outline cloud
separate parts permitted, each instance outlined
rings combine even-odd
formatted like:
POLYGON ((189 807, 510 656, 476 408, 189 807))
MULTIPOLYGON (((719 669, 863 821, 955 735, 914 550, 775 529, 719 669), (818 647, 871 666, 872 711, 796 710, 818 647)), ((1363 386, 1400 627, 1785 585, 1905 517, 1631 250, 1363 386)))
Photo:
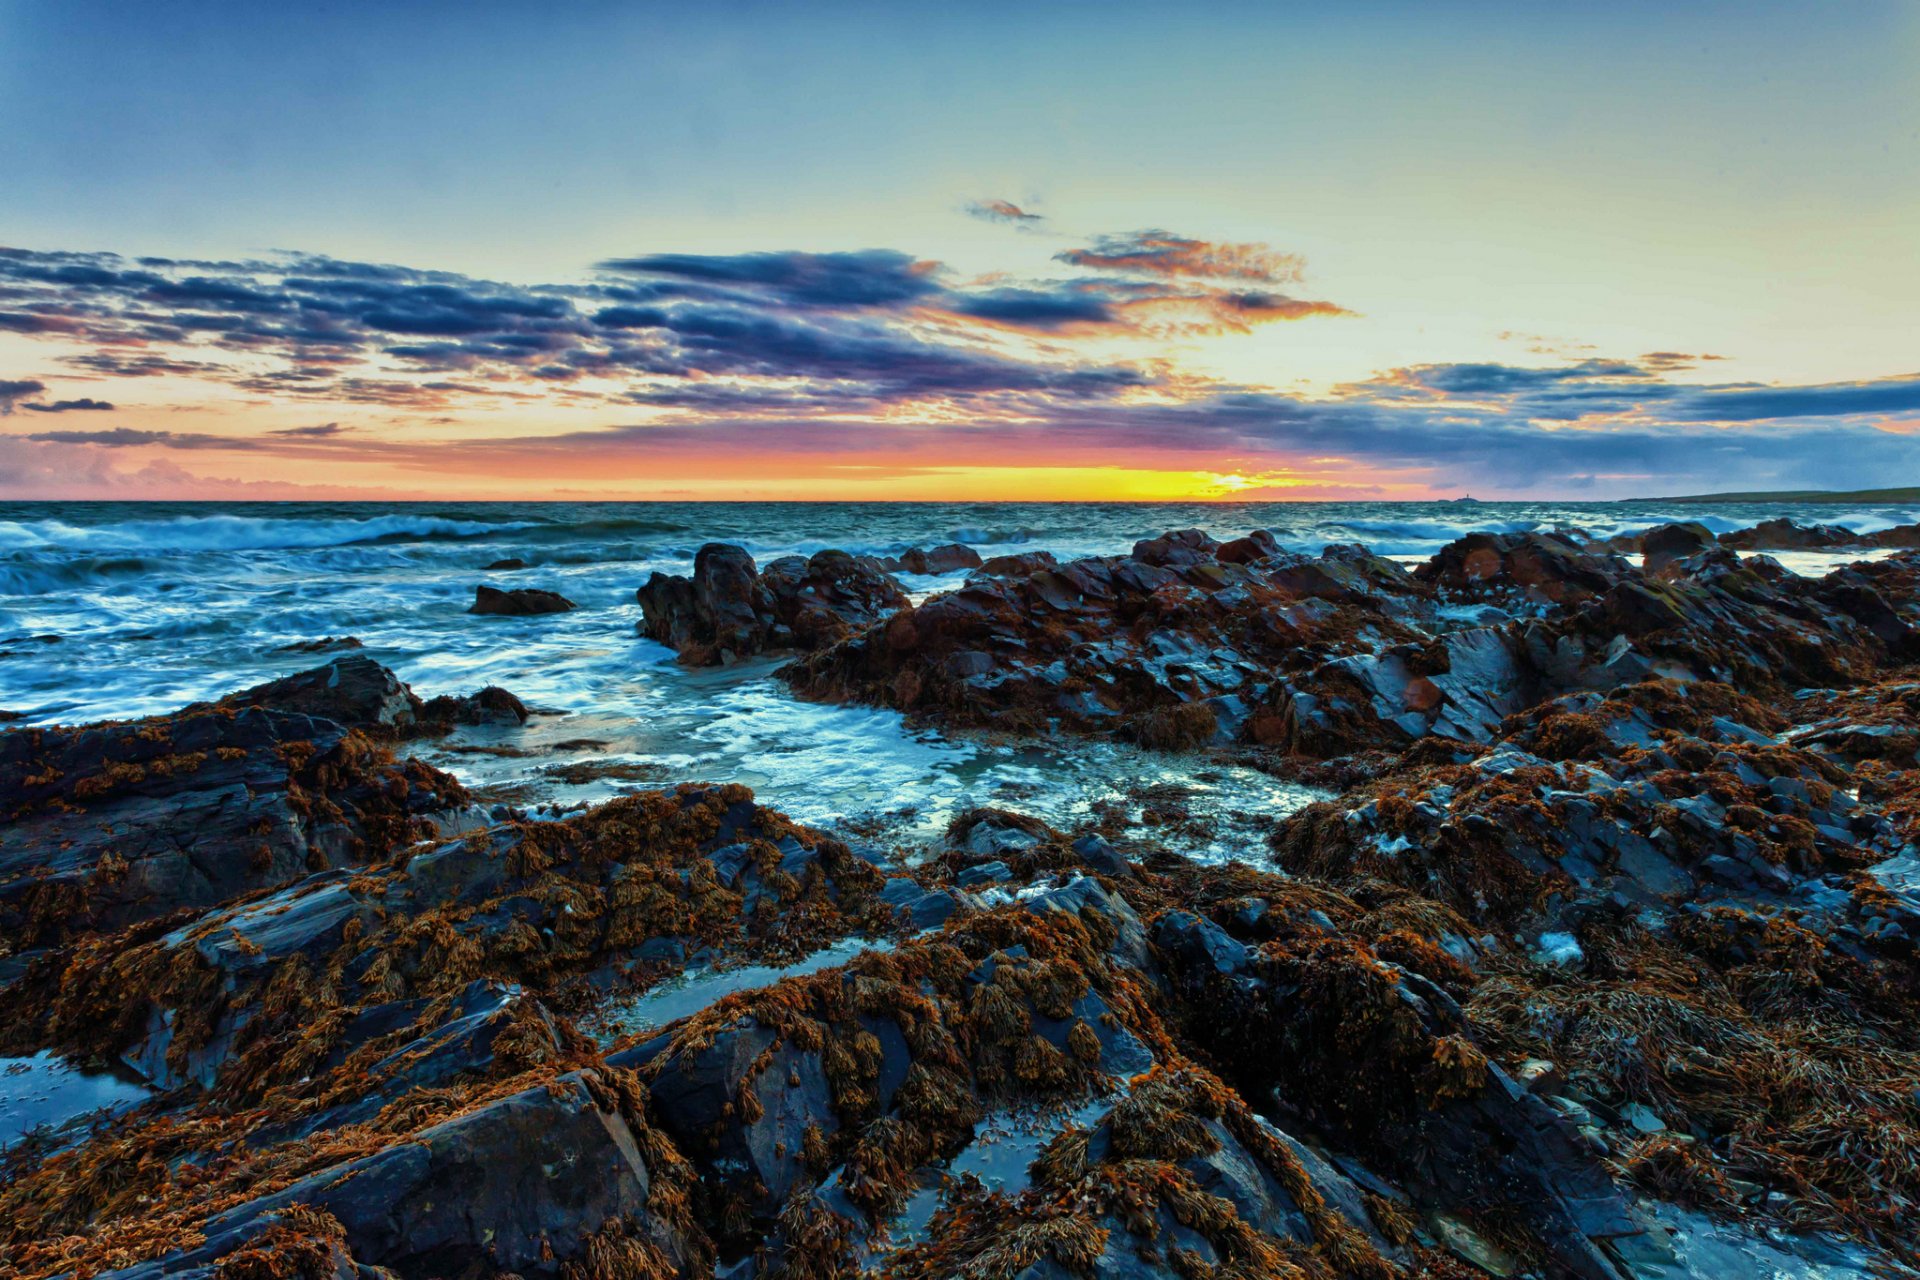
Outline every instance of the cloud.
MULTIPOLYGON (((1583 350, 1525 365, 1498 361, 1409 364, 1311 398, 1184 375, 1157 344, 1130 361, 1122 342, 1351 314, 1335 302, 1295 296, 1302 260, 1263 244, 1208 241, 1152 230, 1102 238, 1057 258, 1050 278, 961 277, 939 264, 896 250, 643 255, 613 259, 580 283, 518 285, 445 272, 295 253, 262 258, 184 261, 65 251, 0 250, 0 302, 35 321, 63 365, 93 379, 164 377, 218 386, 224 415, 241 416, 260 405, 313 404, 312 426, 260 428, 247 435, 121 427, 8 436, 10 450, 58 450, 77 467, 110 452, 131 463, 187 453, 252 455, 249 464, 354 462, 429 474, 550 475, 602 483, 602 465, 627 458, 635 469, 704 465, 721 473, 799 457, 818 467, 1163 466, 1189 470, 1312 475, 1323 492, 1376 483, 1370 477, 1474 491, 1625 493, 1917 479, 1898 419, 1920 415, 1920 375, 1808 386, 1673 381, 1713 358, 1663 350, 1616 360, 1583 350), (458 431, 460 410, 509 411, 536 420, 598 407, 622 427, 511 438, 458 431), (323 406, 363 406, 445 430, 428 442, 321 419, 358 414, 323 406)), ((111 409, 107 398, 49 399, 40 380, 0 381, 0 412, 61 413, 111 409)))
POLYGON ((58 413, 82 411, 112 411, 115 407, 112 403, 90 398, 80 398, 47 403, 29 402, 20 406, 35 413, 58 413))
POLYGON ((610 272, 749 289, 758 295, 798 307, 847 308, 894 307, 920 300, 941 290, 935 278, 939 266, 890 249, 836 253, 769 252, 728 255, 661 254, 602 262, 599 268, 610 272))
POLYGON ((1044 215, 1031 212, 1009 201, 1002 199, 986 199, 969 203, 964 209, 968 215, 979 219, 1013 225, 1023 230, 1030 229, 1044 220, 1044 215))
POLYGON ((1298 282, 1305 266, 1301 255, 1280 252, 1265 244, 1214 242, 1184 237, 1160 229, 1097 237, 1091 247, 1063 252, 1055 256, 1059 261, 1087 269, 1126 274, 1282 284, 1298 282))
POLYGON ((1920 373, 1892 379, 1792 387, 1744 386, 1699 389, 1682 397, 1672 406, 1676 417, 1694 421, 1748 422, 1843 415, 1878 414, 1896 415, 1920 413, 1920 373))
POLYGON ((94 430, 54 430, 27 434, 24 438, 35 442, 122 448, 149 446, 190 450, 254 450, 262 446, 252 438, 221 436, 203 433, 184 433, 122 427, 94 430))
POLYGON ((313 439, 334 437, 356 431, 354 427, 344 425, 338 422, 329 422, 323 424, 301 427, 275 429, 267 433, 275 436, 313 439))
POLYGON ((26 379, 0 380, 0 416, 10 415, 18 403, 45 392, 46 388, 45 384, 36 380, 26 379))
MULTIPOLYGON (((62 357, 75 368, 111 377, 182 376, 213 380, 250 395, 446 412, 465 404, 552 397, 565 387, 571 403, 672 403, 671 382, 715 378, 813 381, 809 395, 838 395, 848 404, 949 403, 1010 395, 1108 396, 1153 384, 1157 375, 1124 363, 1090 359, 1062 342, 1025 348, 1007 337, 1023 333, 1054 339, 1248 330, 1259 323, 1345 313, 1332 303, 1296 299, 1238 277, 1277 274, 1280 257, 1245 246, 1212 246, 1224 283, 1179 274, 1188 267, 1128 276, 1108 271, 1073 279, 956 281, 941 264, 888 248, 837 252, 659 253, 606 260, 589 283, 521 286, 451 273, 293 252, 261 259, 183 261, 95 252, 0 249, 0 295, 57 324, 47 331, 91 348, 62 357)), ((1196 272, 1201 242, 1161 238, 1152 250, 1181 253, 1196 272)))

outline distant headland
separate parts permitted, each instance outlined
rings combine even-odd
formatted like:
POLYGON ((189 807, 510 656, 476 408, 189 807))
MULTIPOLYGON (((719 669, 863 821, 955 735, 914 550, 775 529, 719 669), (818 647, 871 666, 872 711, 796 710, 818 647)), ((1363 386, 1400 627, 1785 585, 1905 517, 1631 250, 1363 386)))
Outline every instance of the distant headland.
POLYGON ((1656 501, 1701 503, 1796 502, 1859 503, 1920 502, 1920 487, 1888 488, 1848 491, 1804 490, 1727 492, 1723 493, 1674 496, 1650 500, 1656 501))

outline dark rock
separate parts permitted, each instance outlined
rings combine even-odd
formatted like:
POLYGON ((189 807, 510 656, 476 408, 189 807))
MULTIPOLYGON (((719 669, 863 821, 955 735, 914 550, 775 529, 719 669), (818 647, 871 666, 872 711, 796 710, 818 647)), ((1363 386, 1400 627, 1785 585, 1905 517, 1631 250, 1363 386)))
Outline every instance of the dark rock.
POLYGON ((316 639, 291 643, 279 647, 275 652, 319 653, 356 650, 365 647, 357 637, 348 635, 339 637, 329 636, 316 639))
POLYGON ((1216 559, 1223 563, 1247 563, 1284 554, 1283 549, 1273 534, 1266 530, 1256 530, 1244 537, 1230 540, 1219 545, 1215 552, 1216 559))
MULTIPOLYGON (((337 722, 249 703, 190 710, 152 720, 58 729, 22 729, 0 734, 0 795, 6 796, 0 852, 0 929, 15 949, 44 945, 78 932, 111 928, 288 882, 311 871, 384 859, 408 843, 474 822, 466 793, 454 779, 416 761, 397 762, 385 748, 337 722)), ((384 685, 368 684, 353 704, 364 711, 392 705, 384 685)), ((294 702, 342 693, 323 684, 286 686, 294 702)))
POLYGON ((1136 542, 1132 552, 1133 558, 1145 563, 1168 568, 1178 568, 1213 560, 1221 545, 1206 532, 1196 529, 1169 532, 1154 538, 1136 542))
POLYGON ((876 703, 955 723, 1032 731, 1052 726, 1123 736, 1156 747, 1187 748, 1219 742, 1240 731, 1262 688, 1280 671, 1301 668, 1327 656, 1413 636, 1360 588, 1376 574, 1405 582, 1407 602, 1419 599, 1421 588, 1395 569, 1378 569, 1367 557, 1342 555, 1320 576, 1303 573, 1298 559, 1277 555, 1247 565, 1217 562, 1205 535, 1189 532, 1141 543, 1148 557, 1092 557, 1063 565, 1044 554, 985 565, 961 587, 895 614, 801 660, 781 673, 805 696, 876 703))
POLYGON ((879 562, 886 572, 904 572, 920 575, 936 575, 977 568, 983 564, 982 558, 973 549, 962 544, 952 543, 927 549, 911 548, 897 557, 884 558, 879 562))
POLYGON ((1752 528, 1737 530, 1718 535, 1719 544, 1730 549, 1763 551, 1817 549, 1841 546, 1866 545, 1870 540, 1841 526, 1817 525, 1803 526, 1788 518, 1782 517, 1761 522, 1752 528))
POLYGON ((525 560, 517 558, 505 558, 490 563, 483 567, 483 571, 505 571, 520 570, 529 567, 525 560))
POLYGON ((1648 531, 1641 537, 1640 545, 1645 573, 1658 576, 1673 562, 1695 556, 1719 544, 1711 530, 1695 522, 1666 524, 1648 531))
POLYGON ((420 718, 421 702, 393 672, 363 655, 352 655, 314 669, 287 676, 222 698, 217 705, 230 708, 259 707, 331 720, 350 728, 392 728, 411 724, 420 718))
POLYGON ((829 549, 809 558, 783 557, 759 571, 745 549, 725 544, 707 544, 698 551, 692 579, 657 573, 636 594, 644 615, 640 632, 675 649, 687 665, 715 665, 770 650, 819 648, 908 604, 906 596, 875 560, 829 549))
POLYGON ((147 1280, 226 1257, 255 1240, 293 1205, 326 1212, 339 1222, 355 1260, 408 1275, 454 1275, 501 1271, 555 1279, 572 1273, 564 1264, 583 1265, 593 1238, 610 1223, 625 1223, 675 1266, 686 1263, 702 1249, 648 1210, 655 1177, 640 1152, 645 1122, 626 1112, 593 1071, 571 1074, 413 1134, 407 1141, 310 1175, 279 1191, 241 1204, 205 1221, 204 1243, 119 1274, 127 1280, 147 1280))
POLYGON ((523 702, 511 692, 497 686, 486 686, 472 694, 461 697, 445 695, 428 700, 420 708, 419 717, 422 722, 433 724, 500 725, 520 725, 526 722, 530 714, 523 702))
POLYGON ((555 592, 545 590, 523 588, 504 590, 485 585, 477 586, 475 601, 468 611, 472 614, 502 616, 527 616, 566 612, 578 607, 575 603, 555 592))

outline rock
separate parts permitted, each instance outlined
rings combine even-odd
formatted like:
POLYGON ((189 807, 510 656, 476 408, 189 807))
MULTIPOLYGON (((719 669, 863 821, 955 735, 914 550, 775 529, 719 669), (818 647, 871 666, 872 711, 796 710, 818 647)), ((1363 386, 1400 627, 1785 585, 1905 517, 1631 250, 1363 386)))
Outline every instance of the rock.
POLYGON ((983 564, 982 558, 971 548, 955 542, 926 549, 911 548, 896 558, 885 558, 880 561, 882 568, 889 573, 904 572, 920 575, 937 575, 978 568, 983 564))
POLYGON ((1416 577, 1463 599, 1500 601, 1504 599, 1554 605, 1577 604, 1604 594, 1631 576, 1631 567, 1617 555, 1587 551, 1569 539, 1550 533, 1502 533, 1498 534, 1471 534, 1449 544, 1414 571, 1416 577))
POLYGON ((1763 551, 1815 549, 1842 546, 1865 545, 1868 540, 1844 527, 1832 525, 1817 525, 1803 526, 1788 518, 1782 517, 1761 522, 1752 528, 1737 530, 1718 535, 1719 544, 1730 549, 1763 551))
POLYGON ((804 697, 876 703, 956 724, 1033 731, 1052 726, 1122 737, 1154 747, 1187 748, 1229 741, 1245 728, 1250 708, 1277 672, 1414 634, 1359 588, 1375 573, 1404 580, 1407 600, 1418 600, 1421 588, 1396 570, 1378 570, 1363 557, 1339 556, 1316 578, 1293 557, 1268 557, 1249 564, 1218 562, 1208 536, 1188 530, 1139 544, 1146 556, 1094 557, 1062 564, 1046 554, 989 562, 961 587, 891 615, 801 659, 781 673, 804 697))
POLYGON ((502 616, 527 616, 566 612, 579 606, 556 592, 538 589, 518 588, 504 591, 487 585, 477 586, 475 601, 468 611, 472 614, 502 616))
POLYGON ((418 714, 421 721, 428 724, 505 725, 522 725, 529 719, 530 712, 517 696, 499 686, 487 686, 465 697, 440 696, 423 703, 418 714))
POLYGON ((480 973, 546 995, 560 982, 585 978, 613 984, 630 973, 657 974, 628 950, 650 940, 675 937, 752 956, 812 939, 819 945, 853 932, 879 935, 897 923, 879 871, 851 850, 756 807, 745 788, 686 789, 629 796, 567 821, 500 825, 420 849, 376 876, 338 870, 311 875, 269 895, 211 911, 160 937, 141 937, 111 951, 48 962, 42 975, 0 1000, 0 1027, 34 1047, 120 1060, 162 1087, 193 1085, 242 1097, 278 1084, 305 1061, 289 1047, 319 1035, 303 1052, 349 1051, 358 1016, 400 1016, 402 998, 423 998, 388 1030, 398 1032, 427 1014, 425 1001, 459 994, 480 973), (273 984, 286 966, 331 974, 328 1018, 312 1024, 301 1004, 276 1004, 273 984), (83 1011, 73 1004, 81 974, 96 991, 83 1011))
POLYGON ((362 648, 363 644, 358 638, 350 635, 337 637, 329 635, 318 639, 290 643, 279 647, 276 652, 318 653, 355 650, 362 648))
POLYGON ((287 676, 220 699, 217 705, 230 708, 259 707, 324 719, 352 728, 390 728, 412 724, 420 718, 421 702, 393 672, 368 658, 357 654, 335 660, 325 666, 287 676))
MULTIPOLYGON (((333 720, 257 705, 246 694, 237 710, 231 703, 140 721, 58 729, 20 729, 0 734, 0 832, 0 930, 14 949, 47 945, 78 933, 115 928, 185 908, 209 906, 240 894, 286 883, 311 871, 381 860, 410 843, 475 822, 466 792, 453 778, 416 761, 396 761, 387 749, 333 720)), ((360 711, 379 715, 397 705, 384 684, 370 683, 353 693, 321 681, 281 686, 292 702, 339 698, 360 711)))
POLYGON ((697 554, 692 579, 657 573, 636 593, 643 612, 641 633, 675 649, 687 665, 716 665, 769 650, 818 648, 833 643, 858 626, 868 625, 909 603, 906 596, 875 560, 829 549, 809 558, 783 557, 760 571, 744 549, 726 544, 706 544, 697 554))
POLYGON ((1198 528, 1165 533, 1156 538, 1135 542, 1132 554, 1134 559, 1161 567, 1184 567, 1213 560, 1221 544, 1198 528))
POLYGON ((645 1133, 645 1122, 625 1112, 596 1075, 589 1071, 569 1075, 420 1131, 374 1154, 321 1170, 277 1192, 241 1204, 206 1220, 202 1244, 118 1274, 128 1280, 147 1280, 227 1257, 269 1229, 277 1216, 297 1205, 329 1214, 339 1223, 355 1260, 407 1275, 504 1271, 559 1280, 569 1263, 581 1266, 596 1238, 610 1223, 624 1223, 675 1266, 690 1261, 701 1249, 648 1208, 657 1175, 642 1157, 636 1130, 645 1133))
POLYGON ((1266 530, 1255 530, 1248 535, 1222 543, 1215 549, 1215 558, 1222 563, 1248 563, 1285 554, 1284 550, 1272 533, 1266 530))
POLYGON ((507 558, 494 561, 483 567, 483 572, 520 570, 529 567, 525 560, 517 558, 507 558))
POLYGON ((1640 543, 1645 573, 1657 575, 1675 561, 1692 557, 1719 545, 1711 530, 1695 522, 1667 524, 1650 530, 1641 536, 1640 543))

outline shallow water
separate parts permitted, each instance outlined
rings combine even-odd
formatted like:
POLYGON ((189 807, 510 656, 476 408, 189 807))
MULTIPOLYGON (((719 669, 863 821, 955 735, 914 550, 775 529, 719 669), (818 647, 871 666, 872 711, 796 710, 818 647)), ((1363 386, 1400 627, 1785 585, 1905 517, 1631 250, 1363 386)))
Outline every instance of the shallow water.
MULTIPOLYGON (((958 539, 989 555, 1045 548, 1063 556, 1126 551, 1137 538, 1192 525, 1229 537, 1263 526, 1295 550, 1362 540, 1381 552, 1419 559, 1464 532, 1573 526, 1604 536, 1688 517, 1723 531, 1782 514, 1871 532, 1920 517, 1908 509, 1773 505, 1685 508, 1659 504, 0 504, 0 708, 30 725, 156 714, 328 660, 286 646, 350 633, 425 696, 499 683, 544 712, 522 731, 469 731, 419 752, 494 797, 523 805, 585 803, 666 780, 739 781, 806 822, 848 819, 906 845, 924 839, 967 803, 1005 804, 1071 826, 1102 803, 1191 810, 1170 844, 1209 859, 1251 853, 1270 819, 1300 806, 1311 794, 1254 773, 1100 743, 1012 744, 909 728, 892 712, 801 704, 771 677, 776 661, 702 672, 680 667, 664 647, 637 637, 634 591, 653 571, 686 572, 701 542, 734 540, 765 561, 829 547, 882 554, 958 539), (465 613, 478 583, 558 589, 583 607, 572 613, 531 618, 473 617, 465 613), (487 563, 525 559, 525 571, 486 571, 487 563)), ((1790 553, 1780 557, 1798 572, 1817 572, 1854 554, 1790 553)), ((955 585, 957 577, 905 579, 916 595, 955 585)))
POLYGON ((66 1060, 44 1052, 29 1057, 0 1059, 0 1150, 5 1150, 36 1130, 52 1130, 74 1119, 98 1113, 109 1114, 132 1107, 150 1096, 148 1088, 113 1074, 85 1070, 66 1060))

